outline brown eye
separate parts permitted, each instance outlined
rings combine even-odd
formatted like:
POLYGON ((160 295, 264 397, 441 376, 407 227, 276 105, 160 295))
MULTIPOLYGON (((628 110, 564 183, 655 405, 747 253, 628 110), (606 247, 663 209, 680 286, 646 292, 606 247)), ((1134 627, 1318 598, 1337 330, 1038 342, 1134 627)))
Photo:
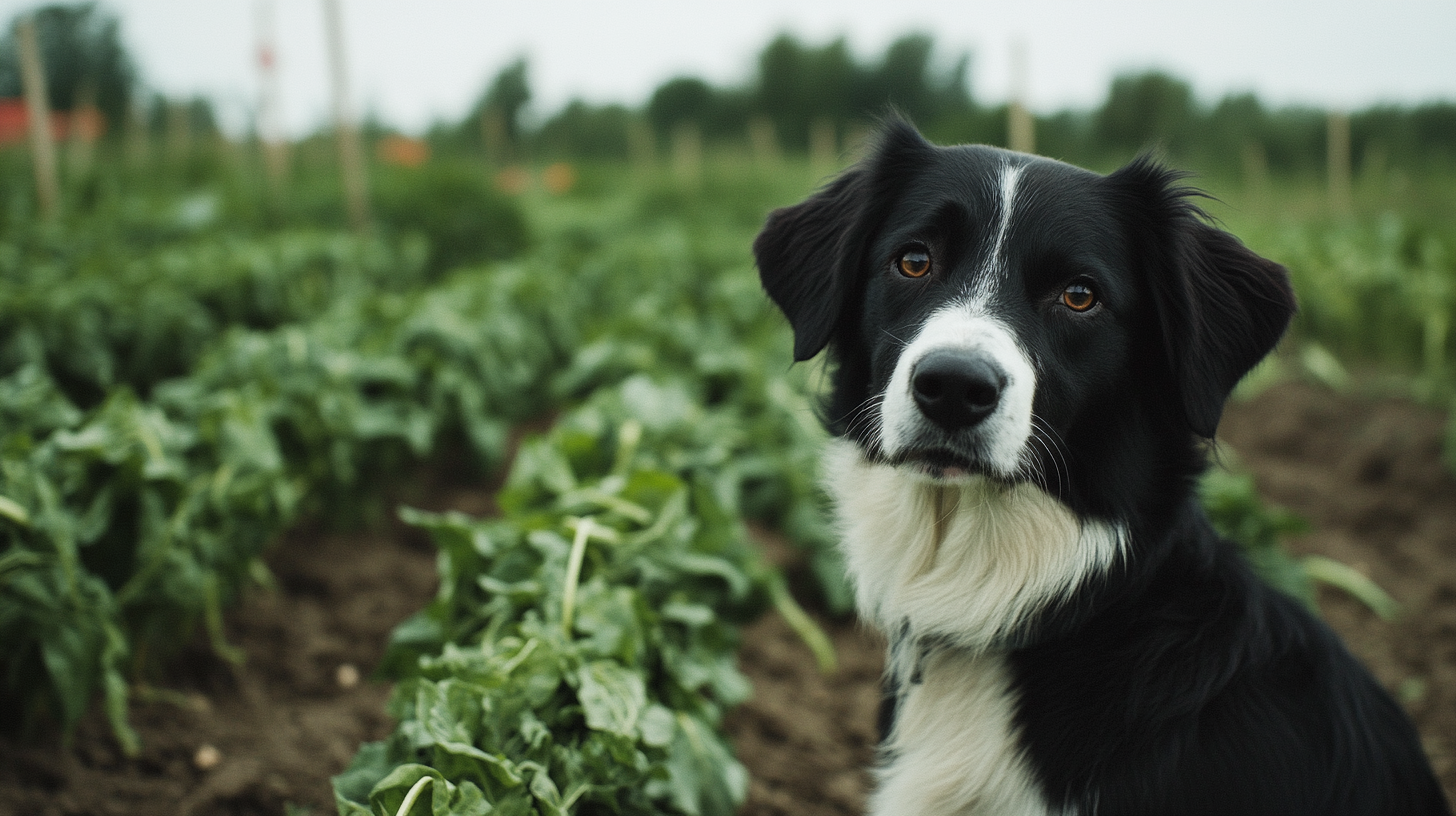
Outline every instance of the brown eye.
POLYGON ((1082 283, 1074 283, 1067 286, 1061 295, 1060 300, 1063 305, 1075 312, 1086 312, 1098 303, 1097 296, 1089 285, 1082 283))
POLYGON ((931 258, 925 250, 914 249, 903 253, 898 259, 896 265, 900 275, 911 278, 921 278, 931 270, 931 258))

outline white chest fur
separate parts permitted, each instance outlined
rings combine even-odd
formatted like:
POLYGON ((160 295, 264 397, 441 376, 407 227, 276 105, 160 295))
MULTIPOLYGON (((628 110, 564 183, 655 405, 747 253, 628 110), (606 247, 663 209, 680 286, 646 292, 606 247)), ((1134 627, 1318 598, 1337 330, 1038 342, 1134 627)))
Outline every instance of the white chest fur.
POLYGON ((866 462, 853 442, 835 440, 826 455, 826 483, 835 501, 841 542, 861 616, 912 647, 895 650, 890 668, 903 692, 872 812, 875 816, 1046 813, 1048 809, 1033 780, 1014 728, 1015 697, 1000 646, 1032 613, 1074 589, 1082 580, 1107 568, 1118 555, 1124 535, 1114 525, 1081 519, 1044 491, 1030 484, 1009 486, 977 478, 956 484, 935 483, 904 470, 866 462), (916 673, 920 642, 952 647, 929 652, 916 673))
POLYGON ((1050 812, 1017 739, 1013 723, 1014 699, 1010 690, 1004 658, 994 652, 977 655, 958 650, 937 652, 925 657, 919 682, 908 685, 900 700, 895 727, 884 748, 887 761, 879 772, 879 783, 868 811, 875 816, 1044 816, 1050 812))
POLYGON ((826 482, 834 501, 841 543, 861 615, 891 635, 904 632, 917 639, 930 639, 978 652, 1000 643, 1035 611, 1072 591, 1083 579, 1107 569, 1119 553, 1123 536, 1117 526, 1079 518, 1060 502, 1032 484, 1006 485, 978 478, 958 484, 937 484, 905 470, 866 462, 854 444, 842 439, 832 442, 826 454, 826 482))

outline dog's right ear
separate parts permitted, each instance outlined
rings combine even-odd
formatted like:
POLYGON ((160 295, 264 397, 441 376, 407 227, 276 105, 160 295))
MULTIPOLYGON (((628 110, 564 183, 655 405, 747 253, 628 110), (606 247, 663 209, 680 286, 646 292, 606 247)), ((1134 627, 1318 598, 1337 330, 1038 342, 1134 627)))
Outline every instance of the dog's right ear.
POLYGON ((827 346, 854 287, 863 252, 883 209, 891 205, 898 179, 903 178, 907 156, 933 149, 911 125, 897 118, 884 125, 870 156, 801 203, 771 212, 753 247, 763 287, 786 316, 795 333, 794 361, 806 361, 827 346))

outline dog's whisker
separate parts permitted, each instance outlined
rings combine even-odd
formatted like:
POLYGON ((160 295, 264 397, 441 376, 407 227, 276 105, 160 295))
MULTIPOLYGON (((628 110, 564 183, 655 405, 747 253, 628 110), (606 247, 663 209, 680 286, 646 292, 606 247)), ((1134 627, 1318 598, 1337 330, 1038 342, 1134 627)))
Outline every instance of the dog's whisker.
POLYGON ((1064 484, 1064 478, 1070 478, 1070 468, 1065 456, 1065 443, 1061 441, 1061 436, 1053 427, 1034 412, 1031 417, 1033 431, 1032 436, 1045 451, 1057 477, 1056 486, 1059 493, 1070 485, 1064 484))
POLYGON ((895 341, 901 348, 908 346, 909 342, 901 338, 886 328, 882 328, 881 331, 895 341))

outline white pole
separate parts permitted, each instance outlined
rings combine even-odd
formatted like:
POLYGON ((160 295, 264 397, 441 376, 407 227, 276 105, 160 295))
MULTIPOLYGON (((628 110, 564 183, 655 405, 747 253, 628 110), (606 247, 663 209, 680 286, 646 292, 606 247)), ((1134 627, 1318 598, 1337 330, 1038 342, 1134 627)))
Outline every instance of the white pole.
POLYGON ((351 223, 357 231, 367 229, 369 217, 365 171, 359 134, 349 105, 346 62, 343 39, 341 15, 338 0, 323 0, 332 82, 334 116, 346 201, 351 223))
POLYGON ((272 0, 256 0, 257 42, 257 62, 260 81, 258 115, 258 130, 269 184, 275 196, 281 196, 287 169, 287 148, 282 125, 277 65, 277 53, 272 0))

